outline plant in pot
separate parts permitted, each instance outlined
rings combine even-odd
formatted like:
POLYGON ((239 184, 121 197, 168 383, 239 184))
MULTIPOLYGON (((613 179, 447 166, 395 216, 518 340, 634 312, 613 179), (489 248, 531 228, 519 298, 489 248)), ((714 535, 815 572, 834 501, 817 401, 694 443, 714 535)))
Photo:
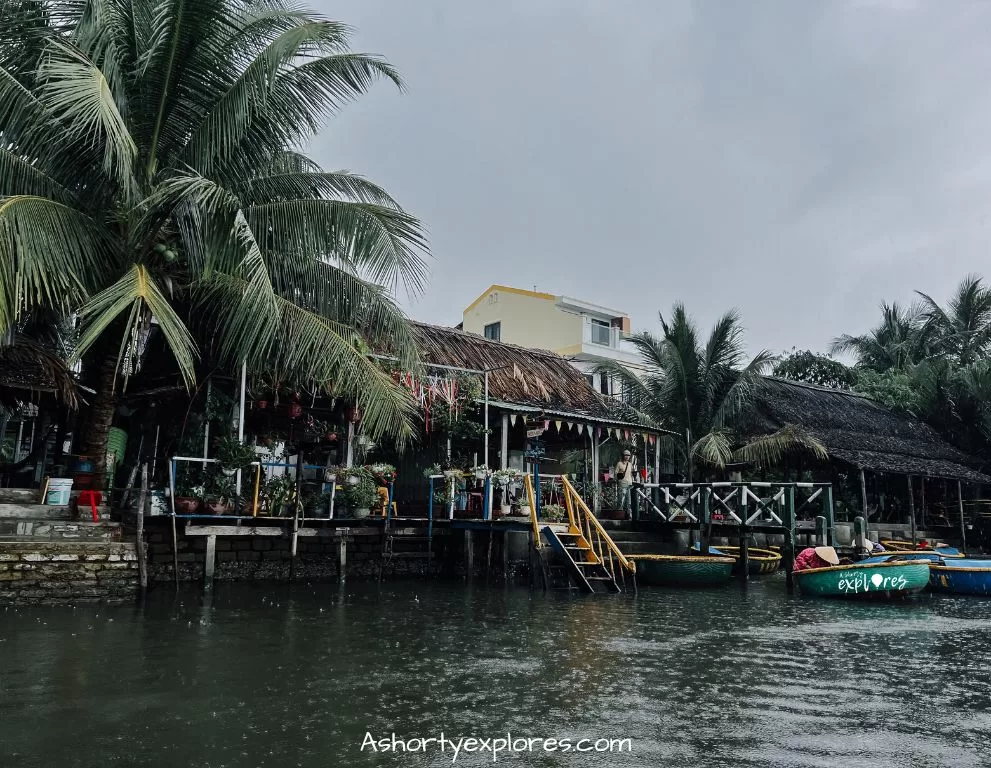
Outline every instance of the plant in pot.
POLYGON ((207 477, 204 488, 204 507, 210 514, 217 515, 229 514, 233 509, 235 493, 233 479, 222 472, 216 470, 207 477))
POLYGON ((181 465, 176 474, 174 504, 176 513, 188 515, 196 514, 200 508, 205 491, 201 468, 186 465, 181 465))
POLYGON ((471 473, 475 479, 484 480, 486 476, 490 474, 491 470, 487 466, 483 465, 479 465, 472 468, 471 473))
POLYGON ((347 485, 343 491, 345 502, 355 518, 368 518, 372 508, 379 503, 379 498, 378 488, 371 474, 365 474, 358 477, 358 481, 347 485))
POLYGON ((376 463, 370 465, 366 468, 377 482, 383 486, 387 486, 396 480, 396 467, 387 463, 376 463))
POLYGON ((265 499, 268 513, 272 516, 283 516, 292 514, 292 501, 295 495, 295 480, 290 474, 284 474, 273 476, 265 482, 265 499))
POLYGON ((547 522, 564 522, 567 518, 567 511, 564 506, 555 504, 550 504, 540 507, 541 519, 547 522))
POLYGON ((245 443, 235 437, 229 436, 223 436, 216 442, 216 457, 223 474, 229 477, 235 475, 238 470, 247 468, 256 458, 256 452, 254 446, 245 443))
POLYGON ((348 468, 341 465, 333 465, 325 468, 324 471, 324 480, 328 483, 339 483, 343 482, 348 472, 348 468))

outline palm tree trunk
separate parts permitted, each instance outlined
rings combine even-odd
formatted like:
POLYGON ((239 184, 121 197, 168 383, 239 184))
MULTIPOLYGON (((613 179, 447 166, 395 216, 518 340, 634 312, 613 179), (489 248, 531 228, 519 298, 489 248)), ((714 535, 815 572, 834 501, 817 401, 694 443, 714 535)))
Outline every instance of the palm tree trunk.
POLYGON ((93 489, 103 489, 106 478, 106 460, 109 431, 112 426, 118 403, 117 382, 117 356, 106 356, 100 363, 95 387, 96 391, 90 404, 81 443, 80 455, 88 456, 94 464, 93 489))

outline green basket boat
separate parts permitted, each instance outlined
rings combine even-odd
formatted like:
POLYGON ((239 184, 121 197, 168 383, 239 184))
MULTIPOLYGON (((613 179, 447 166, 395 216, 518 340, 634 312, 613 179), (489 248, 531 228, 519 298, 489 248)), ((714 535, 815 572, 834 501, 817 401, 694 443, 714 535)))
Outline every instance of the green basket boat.
MULTIPOLYGON (((781 566, 782 556, 779 552, 771 550, 752 547, 748 547, 748 574, 752 576, 765 575, 777 572, 781 566)), ((738 561, 740 557, 740 547, 720 546, 718 551, 734 558, 738 561)))
POLYGON ((735 558, 697 555, 627 555, 628 559, 636 563, 637 584, 653 586, 705 587, 723 585, 730 581, 733 567, 736 562, 735 558))
POLYGON ((929 582, 930 574, 929 563, 925 561, 903 561, 894 560, 886 562, 874 562, 833 566, 793 572, 795 580, 802 594, 814 596, 867 600, 891 600, 905 597, 925 589, 929 582))

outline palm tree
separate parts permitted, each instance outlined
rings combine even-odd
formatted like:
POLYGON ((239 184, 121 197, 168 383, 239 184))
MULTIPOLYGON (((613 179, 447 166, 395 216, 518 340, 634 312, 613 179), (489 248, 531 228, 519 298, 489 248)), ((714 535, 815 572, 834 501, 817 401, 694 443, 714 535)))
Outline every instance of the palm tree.
POLYGON ((86 451, 102 456, 121 385, 138 367, 150 338, 160 337, 189 388, 206 362, 259 371, 270 365, 359 401, 369 433, 411 434, 410 400, 362 350, 384 339, 411 365, 415 348, 409 325, 389 291, 400 283, 415 293, 424 277, 426 244, 419 224, 380 187, 348 171, 325 171, 299 151, 337 110, 383 78, 402 88, 399 74, 381 58, 349 51, 347 28, 282 0, 96 0, 64 3, 15 0, 0 21, 0 336, 15 328, 24 312, 39 308, 82 320, 76 352, 97 390, 90 407, 86 451))
POLYGON ((967 366, 986 356, 991 345, 991 288, 986 287, 979 276, 968 275, 958 286, 945 309, 925 293, 917 292, 922 298, 922 315, 936 353, 951 358, 960 365, 967 366))
POLYGON ((639 374, 618 363, 604 364, 600 372, 617 377, 628 403, 653 419, 658 425, 675 433, 667 442, 691 482, 696 461, 722 468, 733 459, 768 464, 776 462, 790 448, 804 448, 824 458, 825 450, 819 442, 790 424, 775 433, 755 438, 740 445, 734 430, 752 409, 775 358, 764 350, 747 362, 745 358, 741 320, 737 311, 731 311, 720 317, 703 346, 700 333, 682 303, 674 305, 670 322, 660 315, 661 336, 644 331, 630 338, 640 355, 644 372, 639 374))
POLYGON ((881 372, 891 370, 904 370, 922 361, 928 355, 930 334, 920 307, 901 308, 897 303, 881 303, 882 319, 880 324, 865 334, 857 336, 845 334, 834 340, 829 351, 834 354, 852 353, 856 358, 856 366, 881 372))

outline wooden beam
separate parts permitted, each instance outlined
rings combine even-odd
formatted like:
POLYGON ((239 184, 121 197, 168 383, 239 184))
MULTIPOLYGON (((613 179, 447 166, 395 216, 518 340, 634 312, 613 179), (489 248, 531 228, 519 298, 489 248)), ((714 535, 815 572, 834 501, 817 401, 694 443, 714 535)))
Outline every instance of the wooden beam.
POLYGON ((966 527, 964 505, 962 490, 962 483, 958 479, 958 498, 960 517, 961 541, 962 545, 960 550, 965 552, 966 548, 966 527))

